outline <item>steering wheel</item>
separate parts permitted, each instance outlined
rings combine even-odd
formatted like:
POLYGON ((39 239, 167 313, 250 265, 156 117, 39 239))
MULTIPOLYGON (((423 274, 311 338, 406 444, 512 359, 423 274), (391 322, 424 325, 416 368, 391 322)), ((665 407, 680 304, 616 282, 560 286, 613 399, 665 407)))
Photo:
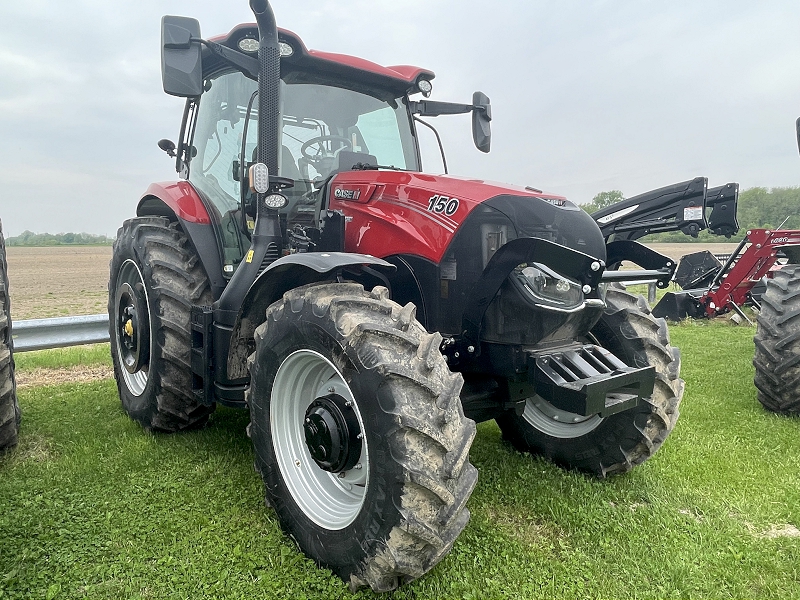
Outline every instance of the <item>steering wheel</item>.
POLYGON ((339 150, 347 148, 352 148, 352 144, 351 140, 345 137, 336 135, 322 135, 310 139, 302 144, 300 151, 303 157, 312 162, 317 162, 330 156, 335 156, 339 150), (333 142, 341 142, 346 145, 338 150, 330 154, 323 144, 330 141, 333 142), (310 147, 317 145, 317 151, 313 154, 308 151, 310 147))

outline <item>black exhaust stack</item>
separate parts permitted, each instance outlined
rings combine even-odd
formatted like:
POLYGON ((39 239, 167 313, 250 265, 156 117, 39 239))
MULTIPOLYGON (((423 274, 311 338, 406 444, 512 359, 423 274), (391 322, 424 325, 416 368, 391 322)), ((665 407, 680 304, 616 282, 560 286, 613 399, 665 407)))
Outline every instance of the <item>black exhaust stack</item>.
POLYGON ((276 22, 274 14, 268 0, 250 0, 250 6, 254 14, 259 28, 260 44, 258 53, 260 65, 258 84, 259 97, 258 134, 258 161, 264 163, 268 167, 270 176, 278 176, 278 159, 280 146, 281 117, 280 112, 280 54, 276 22))
POLYGON ((201 373, 194 390, 203 403, 241 397, 239 389, 247 379, 230 379, 227 374, 228 355, 231 334, 242 306, 242 300, 260 273, 282 255, 282 236, 279 213, 265 205, 265 197, 293 185, 293 181, 278 177, 278 162, 282 119, 280 109, 280 55, 276 22, 268 0, 250 0, 250 6, 256 18, 260 35, 258 88, 259 96, 258 111, 258 162, 266 165, 269 172, 269 190, 264 193, 258 192, 255 227, 251 237, 251 246, 213 308, 213 322, 207 307, 192 307, 193 339, 203 340, 214 339, 210 345, 207 341, 196 344, 203 349, 193 347, 193 353, 203 352, 205 361, 215 364, 213 392, 209 391, 211 383, 207 381, 208 366, 193 368, 194 373, 201 373))

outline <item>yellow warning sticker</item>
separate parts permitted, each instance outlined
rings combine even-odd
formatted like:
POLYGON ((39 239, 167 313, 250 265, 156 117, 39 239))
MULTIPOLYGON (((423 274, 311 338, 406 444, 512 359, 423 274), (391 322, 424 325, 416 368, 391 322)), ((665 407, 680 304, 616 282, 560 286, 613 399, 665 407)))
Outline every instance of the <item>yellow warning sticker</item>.
POLYGON ((252 249, 248 251, 248 252, 245 259, 246 263, 251 263, 253 259, 254 253, 254 252, 252 249))

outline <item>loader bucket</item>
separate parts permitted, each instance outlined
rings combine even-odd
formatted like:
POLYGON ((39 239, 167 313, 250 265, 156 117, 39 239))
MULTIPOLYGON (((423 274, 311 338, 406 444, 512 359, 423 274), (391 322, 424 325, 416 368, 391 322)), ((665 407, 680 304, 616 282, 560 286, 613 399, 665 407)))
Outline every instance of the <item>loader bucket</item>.
POLYGON ((680 261, 679 265, 674 277, 674 281, 683 289, 688 290, 709 287, 722 266, 721 262, 710 251, 702 251, 683 256, 680 261))

